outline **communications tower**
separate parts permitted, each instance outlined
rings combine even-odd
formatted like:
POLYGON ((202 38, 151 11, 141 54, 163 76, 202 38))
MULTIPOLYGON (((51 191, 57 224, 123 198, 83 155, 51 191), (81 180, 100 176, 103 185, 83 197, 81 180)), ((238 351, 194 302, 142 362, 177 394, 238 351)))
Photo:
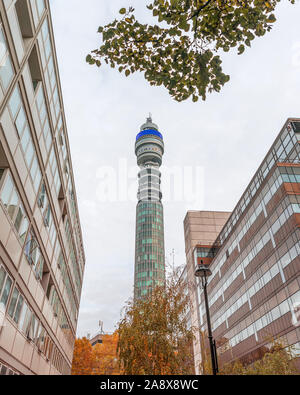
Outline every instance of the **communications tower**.
POLYGON ((152 122, 151 115, 140 128, 140 133, 136 136, 135 152, 140 170, 138 174, 139 183, 138 194, 138 200, 136 212, 136 236, 135 259, 134 296, 135 299, 149 295, 154 287, 164 285, 165 281, 165 259, 164 236, 164 220, 161 187, 161 176, 160 167, 162 163, 162 157, 164 153, 164 143, 162 134, 158 131, 158 126, 152 122))

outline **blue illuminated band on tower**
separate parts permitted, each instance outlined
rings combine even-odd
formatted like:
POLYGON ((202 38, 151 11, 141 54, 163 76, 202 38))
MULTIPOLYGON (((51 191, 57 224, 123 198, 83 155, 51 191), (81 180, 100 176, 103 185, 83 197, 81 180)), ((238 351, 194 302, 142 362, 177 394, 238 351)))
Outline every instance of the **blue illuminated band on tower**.
POLYGON ((164 153, 164 144, 162 134, 158 131, 158 127, 152 121, 150 116, 142 126, 140 133, 136 136, 135 153, 137 157, 137 163, 140 169, 138 176, 139 180, 138 196, 138 201, 136 215, 136 237, 135 260, 134 297, 136 299, 150 295, 154 287, 164 285, 165 281, 165 261, 164 238, 164 225, 163 206, 161 202, 162 194, 160 189, 161 181, 161 173, 159 169, 162 163, 162 157, 164 153))
POLYGON ((162 139, 163 141, 163 135, 159 132, 155 130, 151 129, 146 129, 148 130, 144 130, 137 135, 136 140, 138 140, 142 137, 146 135, 154 135, 162 139))

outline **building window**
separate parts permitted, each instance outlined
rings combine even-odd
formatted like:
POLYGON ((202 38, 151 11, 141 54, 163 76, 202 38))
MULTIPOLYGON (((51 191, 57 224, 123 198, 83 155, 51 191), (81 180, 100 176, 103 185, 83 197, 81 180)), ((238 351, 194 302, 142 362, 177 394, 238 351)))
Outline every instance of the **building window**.
POLYGON ((3 365, 1 367, 0 375, 6 375, 7 373, 7 367, 3 365))
POLYGON ((29 125, 27 119, 21 98, 19 89, 18 84, 13 92, 9 101, 9 107, 11 114, 12 121, 14 122, 17 131, 24 156, 32 181, 35 191, 37 192, 40 184, 41 178, 41 173, 37 158, 36 152, 34 146, 31 136, 29 125))
POLYGON ((3 311, 5 311, 8 299, 12 285, 12 280, 8 275, 2 265, 0 268, 0 309, 3 311))
POLYGON ((33 27, 31 22, 30 11, 28 5, 27 0, 17 0, 16 4, 15 4, 20 30, 23 38, 26 39, 31 38, 34 36, 33 27))
POLYGON ((36 99, 36 106, 39 116, 40 124, 44 141, 46 148, 48 154, 49 151, 51 146, 52 140, 52 134, 50 128, 48 115, 46 105, 44 93, 42 84, 40 84, 37 94, 36 99))
POLYGON ((42 254, 34 233, 32 229, 28 234, 27 241, 25 247, 24 252, 28 261, 30 265, 32 265, 34 271, 36 275, 36 278, 41 281, 43 279, 44 263, 44 258, 42 254))
POLYGON ((0 78, 3 91, 4 92, 6 91, 10 84, 14 75, 14 72, 12 66, 11 60, 4 35, 2 27, 0 27, 0 78))
POLYGON ((31 7, 34 19, 35 26, 37 26, 42 17, 45 10, 45 4, 44 0, 30 0, 31 7))
POLYGON ((32 313, 27 303, 24 301, 20 316, 19 322, 18 326, 21 332, 22 332, 27 336, 29 329, 31 321, 32 315, 32 313))
POLYGON ((54 180, 54 185, 57 195, 58 195, 60 190, 61 184, 58 168, 57 163, 54 147, 53 146, 50 154, 49 163, 50 167, 54 180))
POLYGON ((7 212, 7 213, 14 225, 15 229, 18 233, 21 244, 24 244, 25 239, 29 224, 27 216, 24 209, 18 193, 15 186, 9 173, 8 173, 3 186, 1 193, 1 199, 4 206, 7 212))
POLYGON ((59 243, 57 245, 57 249, 56 253, 58 254, 58 261, 57 265, 61 273, 64 285, 66 289, 69 300, 71 307, 70 316, 73 322, 75 318, 76 314, 76 307, 75 300, 73 295, 73 291, 69 274, 68 272, 66 263, 59 243))
POLYGON ((43 24, 41 38, 40 42, 40 46, 42 57, 44 72, 46 78, 50 83, 51 89, 47 90, 47 92, 49 99, 53 121, 54 124, 56 124, 58 118, 59 118, 61 106, 59 97, 57 79, 53 59, 51 40, 49 32, 48 20, 46 19, 43 24))
POLYGON ((44 347, 45 341, 46 332, 42 325, 40 323, 39 327, 36 338, 37 338, 37 344, 39 351, 43 352, 44 351, 44 347))
POLYGON ((49 200, 46 191, 44 182, 41 186, 41 187, 38 199, 38 204, 41 209, 45 227, 48 228, 50 239, 53 247, 54 245, 57 235, 56 228, 54 222, 51 208, 49 200))
POLYGON ((31 319, 29 325, 27 333, 27 338, 35 342, 36 340, 36 336, 38 327, 38 323, 39 323, 37 318, 33 312, 31 315, 31 319))
POLYGON ((11 114, 12 119, 15 120, 17 114, 20 108, 21 104, 21 99, 18 85, 17 85, 12 94, 9 101, 9 107, 11 114))
POLYGON ((28 63, 31 77, 34 90, 35 91, 42 80, 42 78, 40 66, 38 57, 37 50, 36 46, 34 46, 28 60, 28 63))
POLYGON ((9 316, 14 320, 17 325, 19 323, 20 315, 24 300, 23 296, 20 293, 17 288, 15 288, 11 299, 8 311, 9 316))

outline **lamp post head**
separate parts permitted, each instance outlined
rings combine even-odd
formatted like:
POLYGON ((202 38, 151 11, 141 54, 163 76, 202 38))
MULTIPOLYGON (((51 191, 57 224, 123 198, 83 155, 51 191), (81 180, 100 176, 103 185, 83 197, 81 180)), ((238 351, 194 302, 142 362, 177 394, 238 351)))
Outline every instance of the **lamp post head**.
POLYGON ((203 264, 199 264, 195 272, 195 276, 197 277, 206 278, 212 275, 212 273, 208 266, 203 264))

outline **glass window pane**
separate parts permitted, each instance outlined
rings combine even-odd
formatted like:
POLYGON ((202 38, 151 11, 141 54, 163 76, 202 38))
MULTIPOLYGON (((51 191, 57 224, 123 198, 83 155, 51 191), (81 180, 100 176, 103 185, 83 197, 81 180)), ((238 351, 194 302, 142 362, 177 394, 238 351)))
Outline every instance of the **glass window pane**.
POLYGON ((41 106, 44 101, 44 97, 42 87, 42 85, 40 85, 40 88, 37 95, 36 99, 38 110, 39 110, 41 106))
POLYGON ((29 330, 32 316, 32 313, 28 306, 27 306, 25 319, 23 324, 21 328, 19 324, 19 326, 22 331, 27 335, 29 330))
POLYGON ((0 375, 6 375, 7 373, 7 367, 3 365, 2 365, 0 373, 0 375))
POLYGON ((45 48, 46 60, 48 59, 51 53, 51 46, 50 39, 48 36, 47 42, 45 44, 45 48))
POLYGON ((28 219, 25 217, 22 222, 19 233, 20 239, 22 243, 23 244, 24 244, 29 224, 28 219))
POLYGON ((25 113, 23 108, 22 107, 18 114, 16 121, 16 125, 20 138, 22 135, 22 133, 25 125, 26 119, 25 113))
POLYGON ((19 320, 22 307, 24 299, 23 298, 21 294, 19 297, 17 306, 14 317, 14 321, 18 324, 19 320))
POLYGON ((33 145, 31 140, 30 142, 25 156, 25 157, 28 167, 30 167, 32 159, 33 159, 34 151, 33 145))
POLYGON ((0 61, 2 61, 6 55, 7 53, 7 49, 6 42, 2 29, 0 31, 0 61))
POLYGON ((42 27, 42 33, 44 41, 46 40, 48 33, 48 23, 46 18, 45 21, 42 27))
POLYGON ((29 335, 30 339, 35 341, 35 339, 37 332, 38 321, 35 315, 33 313, 32 316, 30 326, 30 330, 29 335))
POLYGON ((46 137, 45 136, 46 140, 46 146, 48 152, 51 146, 52 138, 50 131, 50 129, 46 130, 48 129, 44 130, 44 134, 46 137))
POLYGON ((44 0, 37 0, 37 6, 39 17, 40 19, 42 15, 45 8, 44 0))
POLYGON ((35 180, 34 179, 34 183, 35 191, 38 191, 40 186, 41 178, 41 173, 39 169, 38 167, 38 169, 35 180))
POLYGON ((49 76, 51 76, 54 69, 54 66, 52 54, 51 56, 48 64, 48 68, 49 76))
POLYGON ((5 308, 6 306, 10 291, 12 285, 12 281, 8 276, 6 280, 6 281, 2 295, 0 302, 0 305, 4 307, 5 308))
POLYGON ((0 76, 4 90, 7 90, 13 77, 13 71, 11 61, 9 55, 7 55, 7 56, 0 64, 0 76))
POLYGON ((0 296, 1 294, 4 282, 6 276, 6 272, 3 267, 0 267, 0 296))
POLYGON ((33 180, 35 179, 36 171, 37 173, 38 165, 37 158, 35 157, 33 161, 32 166, 30 172, 32 179, 33 180))
POLYGON ((52 91, 55 87, 56 85, 56 77, 55 72, 54 72, 51 77, 50 79, 52 91))
POLYGON ((12 195, 10 201, 10 202, 7 208, 8 213, 11 219, 13 219, 15 212, 18 206, 19 200, 17 193, 14 187, 13 189, 12 195))
POLYGON ((30 133, 28 125, 27 125, 25 129, 21 139, 21 143, 24 153, 25 153, 29 142, 31 139, 30 133))
POLYGON ((19 319, 19 325, 18 325, 21 330, 22 330, 24 326, 27 313, 28 309, 28 306, 26 302, 24 300, 22 311, 21 309, 21 313, 19 319))
POLYGON ((15 90, 14 90, 9 101, 9 105, 13 118, 14 120, 16 116, 21 105, 21 100, 18 86, 16 86, 15 90))
POLYGON ((1 199, 5 207, 7 208, 8 202, 9 204, 11 194, 13 187, 13 183, 11 178, 9 174, 8 177, 7 176, 1 195, 1 199))
POLYGON ((11 318, 13 318, 15 309, 17 303, 18 295, 19 297, 19 292, 17 288, 15 288, 13 293, 11 301, 9 307, 8 314, 9 314, 11 318))
POLYGON ((44 124, 46 117, 46 108, 44 102, 40 111, 40 115, 41 125, 45 125, 44 124))
POLYGON ((22 207, 19 207, 17 215, 15 221, 15 227, 17 231, 19 231, 22 219, 23 219, 24 213, 22 207))

